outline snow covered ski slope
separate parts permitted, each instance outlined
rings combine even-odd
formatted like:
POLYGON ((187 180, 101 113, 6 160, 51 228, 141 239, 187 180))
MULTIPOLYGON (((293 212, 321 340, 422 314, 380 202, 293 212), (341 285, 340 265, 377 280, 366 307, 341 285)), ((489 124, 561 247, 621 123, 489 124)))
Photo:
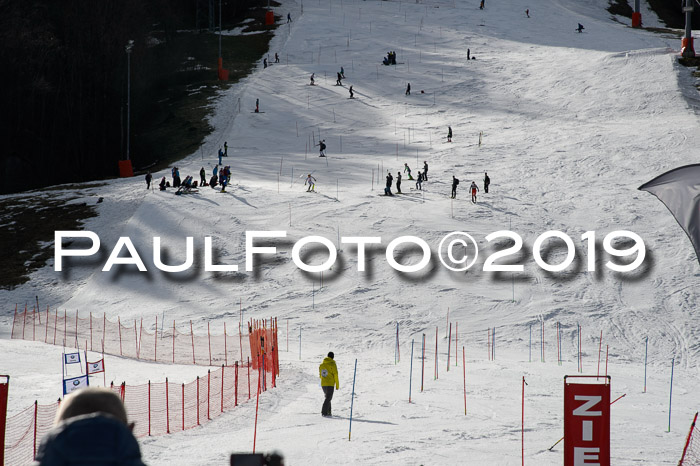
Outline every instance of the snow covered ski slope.
MULTIPOLYGON (((279 450, 290 464, 521 464, 521 378, 525 376, 525 463, 562 464, 562 444, 548 450, 562 435, 563 376, 578 373, 577 325, 581 325, 583 373, 596 375, 601 331, 603 360, 608 347, 613 397, 627 395, 612 407, 612 464, 677 464, 692 416, 700 407, 700 319, 696 307, 700 267, 688 240, 661 203, 636 187, 667 170, 696 161, 700 137, 691 72, 675 63, 681 39, 627 27, 628 19, 610 17, 604 0, 487 1, 482 11, 476 1, 313 0, 302 3, 285 0, 276 13, 295 20, 278 28, 269 53, 281 61, 257 72, 221 95, 212 124, 216 129, 199 152, 178 163, 182 175, 196 175, 203 165, 210 176, 219 146, 227 140, 233 179, 224 196, 207 187, 187 196, 145 191, 141 179, 115 180, 102 189, 83 192, 89 202, 101 195, 100 216, 86 221, 85 229, 98 233, 106 252, 98 259, 73 258, 62 275, 50 263, 21 288, 2 292, 8 330, 15 303, 33 302, 35 295, 61 309, 102 312, 128 319, 193 321, 196 329, 206 331, 206 323, 239 320, 239 298, 246 318, 279 318, 281 371, 278 387, 261 397, 257 450, 279 450), (605 235, 618 230, 631 230, 646 242, 644 265, 629 274, 610 271, 602 244, 605 235), (292 243, 310 234, 326 237, 341 250, 332 269, 322 275, 303 272, 292 261, 292 243), (423 238, 433 251, 433 259, 421 273, 399 273, 389 265, 383 251, 392 239, 407 235, 423 238), (562 272, 547 272, 534 262, 535 239, 549 229, 565 233, 575 242, 575 262, 562 272), (476 264, 466 272, 451 272, 435 257, 441 239, 454 230, 471 233, 481 250, 476 264), (509 244, 503 239, 490 243, 484 237, 499 230, 513 230, 525 244, 511 260, 524 265, 524 272, 484 272, 486 257, 509 244), (318 366, 329 349, 335 352, 341 384, 333 400, 333 418, 322 419, 318 366), (254 271, 246 271, 245 231, 285 230, 288 237, 272 241, 278 254, 258 260, 254 271), (119 236, 131 237, 149 272, 123 266, 100 271, 119 236), (185 273, 158 272, 152 261, 154 236, 159 236, 171 264, 185 262, 185 237, 195 238, 195 265, 185 273), (339 243, 339 237, 380 236, 383 244, 367 251, 367 270, 358 272, 357 247, 339 243), (204 271, 204 236, 212 236, 218 263, 238 264, 239 272, 223 274, 204 271), (426 160, 431 168, 421 194, 402 171, 406 162, 416 176, 426 160), (382 197, 387 172, 403 174, 402 195, 382 197), (491 177, 491 188, 472 205, 467 188, 475 180, 482 191, 484 171, 491 177), (351 442, 348 439, 352 368, 358 359, 351 442), (595 231, 595 271, 589 271, 589 244, 581 235, 595 231), (306 196, 303 178, 313 172, 318 195, 306 196), (672 357, 676 363, 669 433, 669 382, 672 357), (450 367, 447 372, 447 311, 453 326, 450 367), (496 327, 496 359, 490 361, 487 334, 496 327), (415 340, 411 404, 408 400, 411 340, 415 340), (420 351, 423 333, 427 343, 422 393, 420 351), (556 323, 561 325, 562 365, 557 364, 556 323), (647 391, 644 387, 644 341, 649 340, 647 391), (464 412, 462 345, 465 349, 467 416, 464 412), (380 64, 387 51, 397 51, 397 66, 380 64), (449 199, 453 175, 460 179, 456 200, 449 199), (397 321, 402 360, 394 362, 397 321), (326 158, 318 158, 318 139, 327 141, 326 158), (435 329, 438 333, 438 376, 435 380, 435 329), (335 86, 336 73, 344 66, 343 86, 335 86), (544 362, 541 353, 541 321, 544 325, 544 362), (453 130, 452 144, 446 141, 448 124, 453 130), (262 114, 251 113, 258 98, 262 114)), ((197 430, 140 441, 148 464, 226 464, 230 452, 252 450, 254 408, 249 403, 197 430)), ((2 371, 12 374, 11 409, 20 410, 37 398, 54 401, 61 385, 53 359, 4 357, 2 371)), ((137 384, 154 377, 151 365, 133 362, 114 378, 137 384)), ((3 339, 3 352, 43 355, 44 346, 3 339)), ((545 259, 555 265, 567 257, 562 241, 547 240, 545 259)), ((308 262, 321 265, 327 256, 323 247, 306 255, 308 262)), ((399 262, 416 265, 422 255, 414 249, 399 262)), ((644 12, 644 24, 655 25, 653 14, 644 12)))

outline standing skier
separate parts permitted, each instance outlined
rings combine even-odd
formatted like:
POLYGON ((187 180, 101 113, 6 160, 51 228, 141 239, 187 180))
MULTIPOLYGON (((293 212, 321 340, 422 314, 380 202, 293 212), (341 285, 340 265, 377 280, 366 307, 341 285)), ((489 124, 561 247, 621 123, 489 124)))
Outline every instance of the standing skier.
POLYGON ((470 50, 468 47, 467 52, 467 60, 470 60, 470 50))
POLYGON ((422 187, 423 175, 420 171, 418 173, 418 177, 416 181, 416 189, 421 190, 422 190, 422 187))
POLYGON ((218 165, 222 165, 222 162, 223 152, 221 148, 219 148, 218 153, 218 165))
POLYGON ((226 157, 228 156, 227 152, 228 150, 227 141, 225 141, 224 146, 224 152, 223 156, 226 157))
POLYGON ((457 187, 459 183, 459 181, 453 174, 452 187, 452 191, 451 198, 454 199, 456 198, 457 187))
POLYGON ((351 85, 349 89, 350 97, 351 99, 354 98, 353 86, 351 85))
POLYGON ((309 184, 308 185, 307 192, 314 191, 315 191, 315 183, 316 179, 310 174, 309 175, 308 173, 306 181, 305 179, 305 185, 309 184))
POLYGON ((278 53, 275 53, 275 63, 279 63, 280 62, 279 59, 278 53))
POLYGON ((319 376, 321 380, 321 384, 325 397, 322 409, 322 416, 327 417, 332 417, 332 409, 331 402, 333 395, 335 389, 339 389, 339 384, 337 367, 334 358, 334 353, 330 351, 319 367, 319 376))
POLYGON ((145 177, 145 178, 147 185, 147 189, 150 189, 150 184, 152 179, 152 175, 151 175, 150 171, 148 171, 145 177))
POLYGON ((409 166, 408 166, 406 162, 404 165, 404 173, 408 172, 408 178, 409 180, 413 180, 414 179, 411 174, 411 170, 409 166))
POLYGON ((319 157, 326 157, 325 151, 326 147, 325 140, 321 140, 319 143, 319 147, 320 153, 319 157))
POLYGON ((341 73, 339 72, 337 72, 337 78, 336 85, 342 85, 342 81, 341 73))
POLYGON ((405 93, 405 95, 410 95, 411 88, 410 83, 407 83, 407 87, 405 93))
POLYGON ((451 126, 448 126, 448 129, 447 142, 452 142, 452 130, 451 126))
POLYGON ((204 167, 202 167, 199 173, 200 175, 200 185, 202 186, 206 186, 206 173, 204 167))
POLYGON ((161 191, 165 191, 166 189, 166 180, 165 176, 164 176, 161 181, 159 185, 159 187, 161 191))
POLYGON ((397 192, 398 194, 402 194, 400 187, 401 185, 401 181, 402 177, 401 172, 397 172, 396 185, 397 192))
POLYGON ((287 23, 288 23, 292 22, 291 15, 292 14, 288 13, 287 18, 287 23))
POLYGON ((344 70, 343 66, 341 66, 340 73, 343 79, 345 79, 344 70))
POLYGON ((576 29, 577 32, 582 33, 582 32, 585 28, 584 27, 581 23, 578 23, 578 27, 576 29))
POLYGON ((424 161, 423 174, 423 180, 426 181, 428 180, 427 176, 428 170, 428 166, 427 161, 424 161))
POLYGON ((475 182, 473 180, 472 183, 470 187, 471 195, 471 199, 473 203, 476 203, 477 201, 477 193, 479 190, 479 189, 475 182))
POLYGON ((259 113, 259 98, 256 98, 255 113, 259 113))
POLYGON ((485 171, 484 184, 484 192, 487 193, 489 192, 490 179, 487 173, 485 171))
POLYGON ((391 192, 391 188, 393 181, 393 176, 389 172, 386 177, 386 184, 385 191, 384 195, 392 196, 393 195, 391 192))
POLYGON ((315 73, 312 73, 311 77, 310 78, 310 85, 315 85, 314 76, 315 78, 315 73))
POLYGON ((264 69, 266 69, 268 65, 267 62, 267 58, 264 58, 263 62, 264 66, 264 69))

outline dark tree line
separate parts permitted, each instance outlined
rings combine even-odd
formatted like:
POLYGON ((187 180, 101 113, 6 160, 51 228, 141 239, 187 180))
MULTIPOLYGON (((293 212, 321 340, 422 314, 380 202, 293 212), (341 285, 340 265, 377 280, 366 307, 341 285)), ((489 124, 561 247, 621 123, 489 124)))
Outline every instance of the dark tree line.
MULTIPOLYGON (((139 102, 138 106, 132 106, 131 135, 138 131, 138 115, 134 115, 135 108, 148 108, 149 89, 160 79, 158 67, 151 65, 166 48, 177 30, 210 27, 212 18, 218 26, 218 0, 0 0, 0 109, 2 113, 0 161, 0 192, 11 192, 59 183, 91 180, 116 175, 118 162, 125 155, 127 41, 133 38, 135 45, 131 56, 132 103, 139 102), (153 48, 154 37, 161 45, 153 48)), ((262 2, 258 0, 229 0, 223 3, 223 22, 228 24, 241 18, 249 8, 262 2)), ((139 153, 132 139, 131 154, 139 153)), ((139 161, 133 157, 135 166, 139 168, 139 161)))

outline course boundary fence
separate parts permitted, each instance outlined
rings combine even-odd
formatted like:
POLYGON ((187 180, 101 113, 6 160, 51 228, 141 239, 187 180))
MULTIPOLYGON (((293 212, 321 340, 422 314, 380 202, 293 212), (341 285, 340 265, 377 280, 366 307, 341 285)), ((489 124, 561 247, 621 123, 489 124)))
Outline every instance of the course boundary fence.
MULTIPOLYGON (((257 356, 256 361, 239 365, 237 361, 233 366, 222 366, 188 383, 171 383, 167 377, 165 382, 136 385, 111 385, 110 389, 118 393, 125 405, 129 421, 136 423, 133 432, 136 437, 154 436, 175 433, 200 426, 252 398, 259 388, 261 393, 272 387, 276 387, 277 370, 271 369, 278 367, 277 352, 271 352, 257 356)), ((61 399, 48 405, 41 405, 37 402, 7 419, 4 451, 5 465, 31 465, 43 436, 52 428, 61 399)))
POLYGON ((166 363, 217 366, 222 364, 228 366, 237 361, 241 364, 249 359, 255 362, 256 358, 252 357, 271 347, 277 350, 277 319, 266 321, 255 320, 248 323, 248 336, 244 335, 241 322, 237 322, 238 334, 228 334, 226 322, 223 322, 223 334, 211 334, 209 321, 206 335, 195 335, 191 319, 186 331, 179 330, 174 319, 171 327, 166 326, 155 317, 154 332, 144 327, 143 318, 127 323, 118 316, 116 322, 106 318, 106 312, 101 317, 90 312, 86 317, 80 317, 78 310, 72 316, 64 310, 62 314, 56 309, 52 313, 48 307, 45 311, 29 310, 15 311, 10 338, 42 342, 70 348, 77 348, 135 359, 166 363), (242 344, 247 336, 249 345, 242 344))

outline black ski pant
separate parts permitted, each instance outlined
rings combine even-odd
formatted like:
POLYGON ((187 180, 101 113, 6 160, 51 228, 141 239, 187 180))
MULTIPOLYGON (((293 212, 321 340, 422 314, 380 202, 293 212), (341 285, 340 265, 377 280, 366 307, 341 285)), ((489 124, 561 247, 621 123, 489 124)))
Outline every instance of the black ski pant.
POLYGON ((401 193, 400 186, 401 186, 401 182, 399 180, 396 185, 397 191, 399 193, 401 193))
POLYGON ((489 184, 484 184, 484 189, 485 193, 488 193, 489 184))
POLYGON ((333 396, 334 390, 334 386, 322 386, 323 391, 325 396, 325 399, 322 408, 322 415, 331 415, 331 401, 333 396))
POLYGON ((451 197, 454 198, 456 197, 456 188, 457 190, 456 186, 453 186, 452 188, 452 192, 451 197))

